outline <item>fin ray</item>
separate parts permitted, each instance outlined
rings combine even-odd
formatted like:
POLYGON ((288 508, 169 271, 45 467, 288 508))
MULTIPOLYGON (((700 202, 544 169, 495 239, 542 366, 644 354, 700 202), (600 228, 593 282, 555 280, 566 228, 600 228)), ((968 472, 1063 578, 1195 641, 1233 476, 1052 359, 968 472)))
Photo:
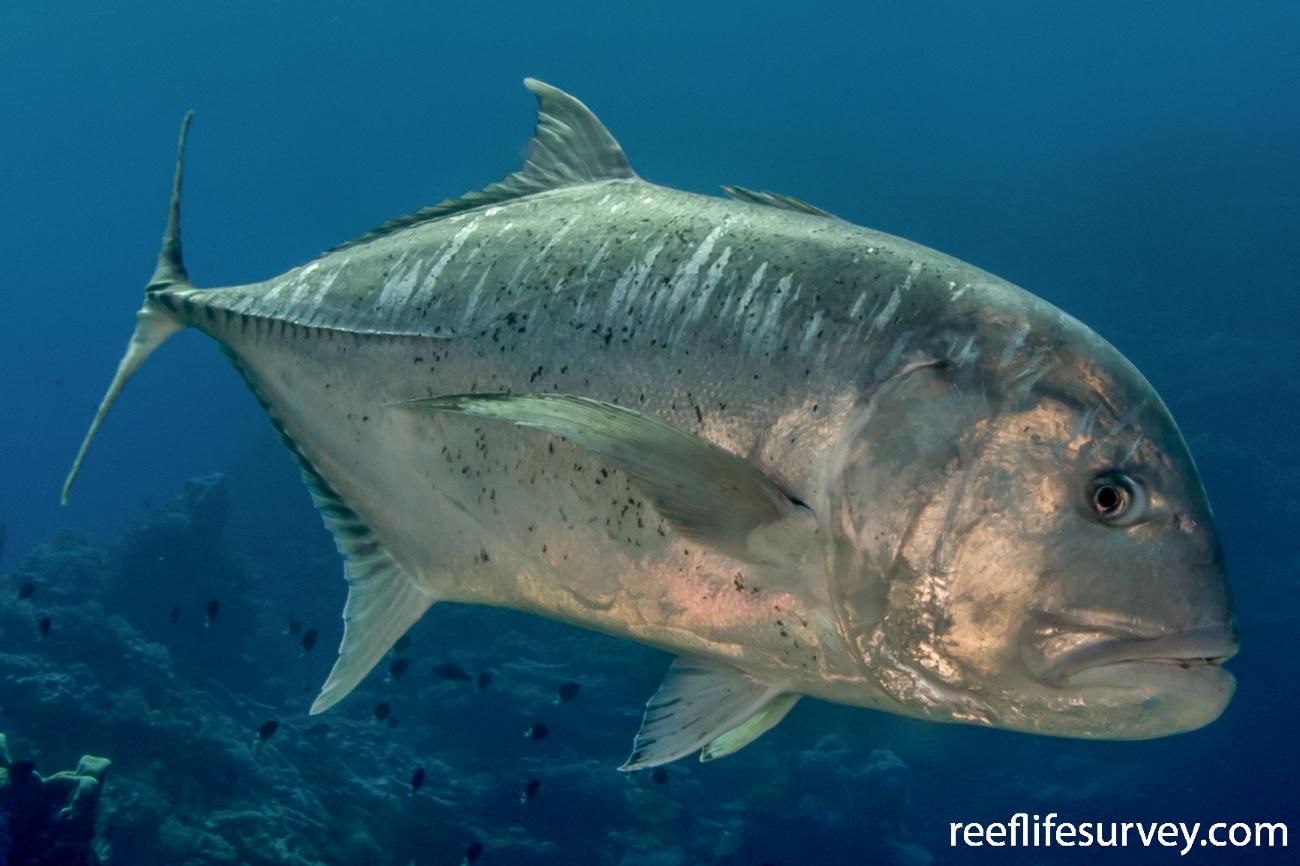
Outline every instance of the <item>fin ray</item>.
POLYGON ((344 572, 349 589, 343 613, 344 631, 336 661, 309 712, 314 715, 324 711, 346 697, 376 665, 396 642, 432 605, 434 598, 420 589, 391 557, 363 520, 334 490, 294 446, 292 450, 299 462, 314 502, 345 561, 344 572))
POLYGON ((757 191, 733 185, 723 185, 722 190, 729 196, 740 201, 817 216, 839 219, 836 215, 794 197, 766 191, 757 191))
MULTIPOLYGON (((784 694, 784 689, 764 682, 722 662, 712 660, 678 657, 672 664, 659 688, 647 703, 641 727, 635 738, 632 753, 619 769, 628 772, 656 766, 674 761, 706 746, 741 726, 775 699, 784 694)), ((729 751, 719 754, 730 754, 772 726, 768 725, 729 751)))
POLYGON ((530 142, 527 160, 520 170, 484 187, 395 218, 353 240, 332 247, 322 255, 362 244, 419 223, 467 210, 568 186, 608 180, 636 178, 619 144, 590 109, 578 99, 552 86, 532 78, 525 78, 525 87, 538 98, 539 110, 534 135, 530 142))
POLYGON ((780 722, 800 699, 801 695, 789 693, 776 696, 758 711, 743 723, 710 741, 702 750, 698 759, 702 762, 708 762, 734 753, 752 742, 780 722))

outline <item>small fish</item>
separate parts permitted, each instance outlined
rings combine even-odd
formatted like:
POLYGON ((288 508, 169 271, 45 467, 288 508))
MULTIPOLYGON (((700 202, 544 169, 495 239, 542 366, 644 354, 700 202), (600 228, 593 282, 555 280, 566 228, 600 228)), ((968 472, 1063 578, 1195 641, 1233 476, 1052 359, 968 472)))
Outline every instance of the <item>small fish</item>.
POLYGON ((48 616, 43 616, 38 623, 38 629, 42 639, 46 638, 50 634, 52 627, 52 619, 48 616))
POLYGON ((300 645, 304 653, 310 653, 316 644, 318 636, 318 631, 314 627, 304 632, 300 641, 300 645))
POLYGON ((471 681, 469 675, 460 667, 454 664, 448 663, 444 663, 438 665, 433 668, 433 674, 443 680, 467 682, 471 681))
POLYGON ((18 598, 21 600, 30 599, 34 594, 36 588, 34 583, 31 581, 26 581, 19 587, 18 594, 18 598))
POLYGON ((212 599, 207 602, 206 609, 206 616, 205 627, 210 627, 215 621, 218 615, 220 605, 218 599, 212 599))
POLYGON ((172 625, 178 624, 180 613, 180 608, 178 604, 174 604, 171 609, 169 618, 172 625))
POLYGON ((266 741, 278 731, 280 724, 277 720, 267 720, 261 724, 258 730, 258 734, 260 741, 266 741))
POLYGON ((652 771, 651 778, 652 782, 659 784, 667 783, 668 779, 668 773, 662 768, 656 768, 652 771))
POLYGON ((475 682, 479 690, 484 690, 488 688, 492 681, 494 675, 489 671, 482 671, 477 677, 475 682))
POLYGON ((475 862, 481 854, 484 846, 481 842, 475 841, 466 848, 463 862, 466 866, 475 862))
POLYGON ((391 704, 386 701, 377 704, 374 709, 373 713, 376 720, 381 722, 389 718, 391 711, 391 704))
POLYGON ((539 722, 534 724, 524 732, 524 736, 534 741, 546 738, 549 734, 549 728, 544 724, 539 722))
POLYGON ((287 634, 292 637, 298 635, 302 630, 302 623, 293 616, 289 616, 288 621, 287 634))
POLYGON ((399 678, 406 672, 409 667, 409 660, 403 657, 399 657, 393 661, 389 667, 389 676, 395 680, 399 678))
POLYGON ((395 654, 401 654, 410 646, 411 640, 409 635, 404 635, 393 645, 392 652, 395 654))
POLYGON ((535 797, 539 792, 541 784, 538 779, 530 779, 523 788, 520 800, 521 804, 526 803, 535 797))
POLYGON ((423 767, 418 767, 414 772, 411 781, 412 794, 414 795, 423 785, 425 780, 426 772, 423 767))
POLYGON ((558 695, 560 702, 568 702, 573 700, 578 696, 580 689, 580 684, 575 682, 565 682, 558 688, 558 695))

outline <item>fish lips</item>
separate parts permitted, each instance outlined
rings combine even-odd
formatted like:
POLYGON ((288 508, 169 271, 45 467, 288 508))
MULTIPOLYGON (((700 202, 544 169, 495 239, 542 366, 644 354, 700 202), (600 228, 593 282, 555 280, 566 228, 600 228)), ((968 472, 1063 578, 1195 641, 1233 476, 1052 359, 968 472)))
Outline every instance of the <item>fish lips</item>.
POLYGON ((1218 667, 1237 653, 1238 642, 1234 623, 1210 624, 1151 634, 1110 625, 1099 625, 1056 614, 1038 614, 1026 623, 1020 646, 1021 661, 1035 680, 1050 686, 1065 687, 1078 675, 1091 671, 1099 672, 1086 678, 1089 684, 1123 685, 1120 681, 1111 684, 1100 669, 1111 667, 1128 672, 1136 665, 1166 665, 1189 670, 1218 667))

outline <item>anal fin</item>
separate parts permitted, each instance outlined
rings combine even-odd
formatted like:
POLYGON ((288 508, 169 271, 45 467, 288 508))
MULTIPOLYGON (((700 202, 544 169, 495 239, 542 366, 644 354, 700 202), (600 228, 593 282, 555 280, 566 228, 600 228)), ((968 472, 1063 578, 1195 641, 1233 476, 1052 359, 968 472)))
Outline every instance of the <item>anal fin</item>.
POLYGON ((642 725, 636 736, 632 753, 619 770, 635 771, 671 762, 706 747, 702 761, 730 754, 746 745, 780 721, 798 697, 722 662, 679 657, 675 659, 659 688, 647 703, 642 725))
POLYGON ((391 556, 370 527, 325 478, 286 429, 263 394, 250 370, 231 349, 222 346, 260 404, 300 469, 314 503, 345 562, 344 575, 349 587, 343 614, 344 632, 335 664, 309 712, 314 715, 326 710, 347 696, 437 599, 414 581, 391 556))
POLYGON ((337 659, 325 683, 310 709, 311 715, 323 712, 351 692, 397 641, 432 605, 434 598, 422 590, 391 557, 367 525, 310 465, 300 461, 312 497, 345 560, 345 576, 349 589, 343 614, 344 632, 337 659))

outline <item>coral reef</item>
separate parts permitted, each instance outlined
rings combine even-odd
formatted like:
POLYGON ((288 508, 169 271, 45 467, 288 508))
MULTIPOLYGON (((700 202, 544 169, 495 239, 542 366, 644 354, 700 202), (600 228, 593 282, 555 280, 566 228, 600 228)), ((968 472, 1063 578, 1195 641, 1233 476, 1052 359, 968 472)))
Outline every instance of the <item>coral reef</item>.
POLYGON ((5 735, 0 732, 0 862, 9 866, 97 866, 108 863, 103 842, 96 837, 97 814, 104 775, 110 763, 107 759, 86 755, 81 758, 75 770, 42 777, 30 761, 14 761, 10 755, 5 735))

